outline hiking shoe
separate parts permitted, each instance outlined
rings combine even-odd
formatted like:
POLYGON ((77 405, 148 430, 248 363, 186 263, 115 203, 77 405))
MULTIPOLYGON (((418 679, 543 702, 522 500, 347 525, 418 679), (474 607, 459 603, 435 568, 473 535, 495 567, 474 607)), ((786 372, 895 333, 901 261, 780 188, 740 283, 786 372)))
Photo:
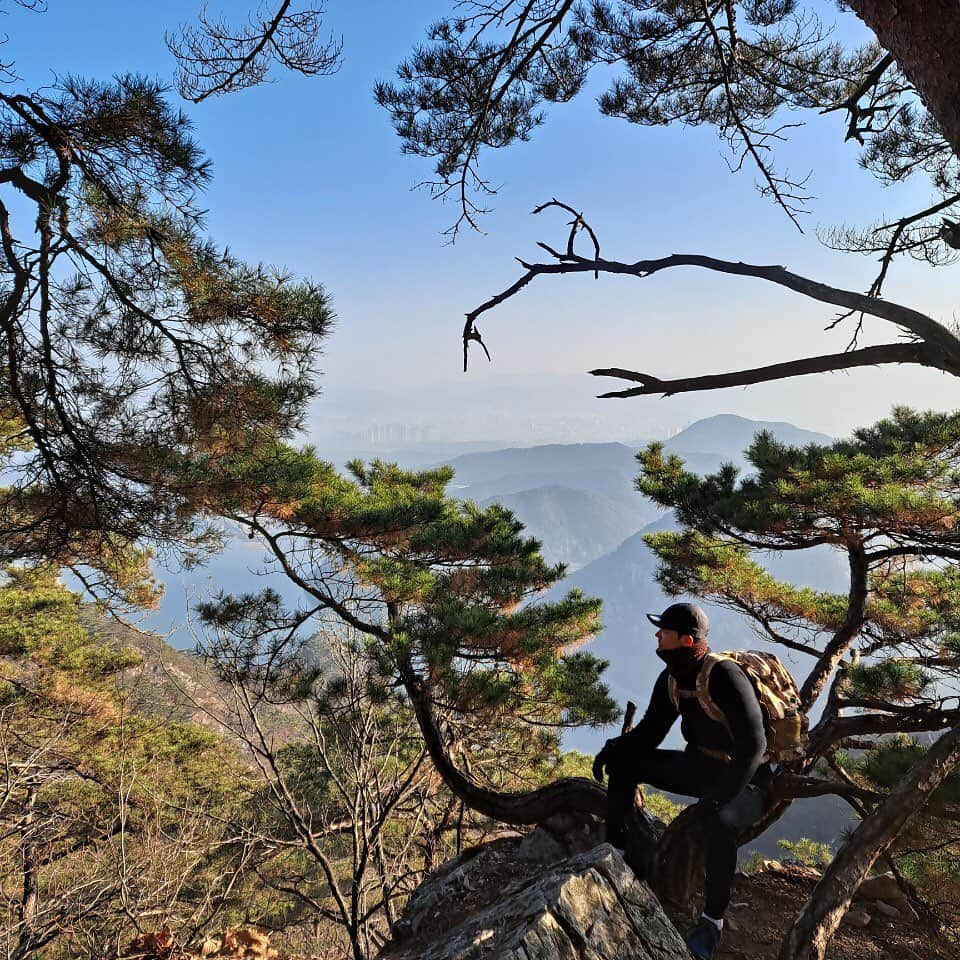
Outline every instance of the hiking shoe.
POLYGON ((686 944, 692 955, 699 960, 714 960, 717 956, 721 936, 721 932, 716 925, 703 917, 701 917, 687 939, 686 944))

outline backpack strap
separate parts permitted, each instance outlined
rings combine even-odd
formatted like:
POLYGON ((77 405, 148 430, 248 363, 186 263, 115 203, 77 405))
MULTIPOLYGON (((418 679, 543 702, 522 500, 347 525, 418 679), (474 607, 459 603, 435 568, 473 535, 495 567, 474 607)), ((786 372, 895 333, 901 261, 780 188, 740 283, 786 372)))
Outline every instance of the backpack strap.
POLYGON ((679 692, 676 680, 672 674, 668 674, 668 696, 675 710, 679 711, 679 692))
POLYGON ((709 695, 709 678, 714 667, 723 660, 732 660, 733 658, 721 653, 710 652, 705 657, 696 681, 696 694, 703 710, 713 720, 720 723, 730 732, 729 725, 725 716, 709 695))
POLYGON ((668 696, 675 709, 679 711, 681 697, 683 699, 699 698, 699 693, 695 690, 681 689, 678 685, 675 678, 672 674, 668 674, 668 696))
POLYGON ((713 720, 720 723, 729 731, 729 726, 725 717, 709 695, 709 679, 710 673, 715 665, 722 660, 734 659, 721 653, 710 652, 704 658, 697 676, 695 690, 681 690, 672 674, 668 675, 668 694, 675 709, 679 710, 680 697, 691 698, 696 697, 705 713, 713 720))

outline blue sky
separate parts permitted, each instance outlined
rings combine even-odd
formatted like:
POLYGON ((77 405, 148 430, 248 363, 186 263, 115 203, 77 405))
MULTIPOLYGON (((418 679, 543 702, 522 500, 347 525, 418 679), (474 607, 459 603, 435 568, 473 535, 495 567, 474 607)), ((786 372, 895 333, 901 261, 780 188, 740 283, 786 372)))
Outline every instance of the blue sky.
MULTIPOLYGON (((688 251, 779 264, 840 286, 864 289, 876 266, 863 258, 833 253, 817 242, 817 223, 862 223, 927 202, 928 187, 922 180, 887 191, 856 166, 854 144, 843 144, 843 116, 813 119, 782 152, 780 163, 801 174, 812 168, 813 213, 805 236, 754 189, 754 172, 730 175, 713 130, 676 127, 655 131, 600 117, 593 101, 598 83, 572 104, 553 110, 533 141, 485 158, 485 173, 502 186, 482 236, 467 233, 451 248, 440 236, 456 213, 411 186, 431 173, 427 162, 401 155, 397 138, 371 95, 374 80, 388 77, 430 23, 450 8, 445 0, 402 2, 330 0, 327 23, 344 41, 344 66, 334 77, 308 79, 278 73, 275 83, 184 109, 193 118, 197 138, 214 161, 214 178, 205 198, 212 237, 248 259, 273 262, 323 282, 333 295, 340 322, 322 360, 325 393, 310 422, 319 447, 352 422, 436 421, 441 435, 460 437, 547 438, 551 416, 566 418, 571 439, 642 438, 676 428, 697 417, 728 411, 839 433, 883 414, 896 402, 941 407, 954 406, 958 383, 935 373, 909 370, 862 371, 666 400, 601 401, 592 399, 599 383, 582 373, 593 366, 624 365, 667 376, 732 369, 844 348, 848 332, 823 333, 831 311, 757 282, 680 270, 647 281, 575 278, 543 279, 481 325, 495 357, 492 367, 478 361, 466 378, 459 370, 461 315, 518 275, 514 255, 532 256, 536 239, 558 240, 563 218, 530 218, 530 208, 554 195, 583 209, 599 233, 605 255, 628 259, 688 251)), ((10 38, 3 55, 31 85, 49 82, 53 71, 103 78, 130 70, 171 79, 174 65, 162 35, 196 14, 198 0, 154 4, 49 0, 48 14, 30 14, 13 7, 1 25, 10 38)), ((955 272, 906 263, 898 265, 886 293, 948 321, 955 311, 955 272)), ((210 11, 241 17, 246 2, 214 3, 210 11)), ((875 343, 890 334, 880 325, 867 331, 875 343)), ((849 14, 840 30, 856 36, 857 24, 849 14)))

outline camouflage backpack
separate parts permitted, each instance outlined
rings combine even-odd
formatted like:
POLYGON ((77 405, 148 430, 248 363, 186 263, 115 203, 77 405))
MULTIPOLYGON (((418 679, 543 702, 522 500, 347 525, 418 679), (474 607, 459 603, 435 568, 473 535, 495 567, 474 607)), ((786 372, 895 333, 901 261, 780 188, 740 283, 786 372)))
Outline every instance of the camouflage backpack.
POLYGON ((767 738, 767 751, 765 759, 780 762, 798 757, 803 753, 808 718, 801 714, 799 691, 794 678, 775 655, 760 651, 737 650, 731 651, 710 652, 705 657, 697 677, 696 691, 681 691, 672 675, 668 679, 668 692, 673 705, 679 710, 679 697, 696 697, 704 711, 710 718, 729 728, 725 717, 710 697, 708 689, 709 675, 715 665, 722 660, 729 659, 737 663, 751 681, 761 706, 767 738))

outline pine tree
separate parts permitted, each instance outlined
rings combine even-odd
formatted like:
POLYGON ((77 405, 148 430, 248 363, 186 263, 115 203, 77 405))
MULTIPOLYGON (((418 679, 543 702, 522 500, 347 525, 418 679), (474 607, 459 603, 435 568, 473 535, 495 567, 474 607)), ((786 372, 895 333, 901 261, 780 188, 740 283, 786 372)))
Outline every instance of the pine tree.
MULTIPOLYGON (((637 455, 642 467, 637 489, 676 514, 682 530, 645 538, 659 559, 658 580, 668 593, 699 595, 743 614, 761 638, 801 656, 809 666, 800 680, 802 709, 813 720, 803 759, 783 765, 776 779, 775 804, 762 824, 768 827, 793 799, 832 793, 846 797, 864 817, 875 812, 890 830, 875 834, 873 858, 894 839, 905 821, 888 813, 893 801, 907 817, 926 803, 925 817, 939 818, 941 832, 960 817, 944 757, 915 794, 901 792, 914 763, 922 761, 924 751, 911 740, 909 750, 889 736, 949 732, 943 740, 944 748, 960 728, 960 709, 956 703, 960 660, 957 627, 960 610, 960 414, 919 413, 898 407, 890 418, 855 432, 852 438, 825 445, 788 446, 761 432, 745 454, 752 470, 743 477, 730 465, 707 477, 689 472, 678 456, 666 456, 658 443, 637 455), (762 567, 763 553, 818 549, 838 550, 846 559, 850 578, 846 594, 824 592, 778 580, 762 567), (823 709, 817 718, 812 712, 822 697, 823 709)), ((850 861, 851 846, 837 855, 850 861)))
POLYGON ((176 916, 184 926, 202 925, 225 906, 243 858, 235 852, 221 855, 226 846, 223 825, 239 805, 245 773, 237 750, 199 725, 139 713, 131 709, 124 679, 140 662, 138 651, 100 639, 85 624, 79 596, 59 583, 55 568, 6 569, 0 591, 0 732, 4 776, 0 782, 0 870, 4 893, 0 914, 0 949, 10 958, 101 956, 104 943, 126 941, 136 933, 140 915, 158 919, 176 916))
POLYGON ((492 7, 478 0, 467 0, 427 28, 427 40, 397 67, 397 81, 377 83, 376 98, 388 112, 406 152, 434 160, 433 194, 455 200, 461 215, 452 232, 477 222, 495 188, 480 172, 484 153, 529 140, 548 117, 550 108, 574 100, 600 69, 605 87, 596 101, 602 114, 649 128, 677 123, 712 126, 729 147, 734 169, 754 168, 761 192, 776 201, 795 223, 811 198, 805 181, 777 171, 772 158, 778 144, 814 110, 847 119, 835 129, 862 146, 861 164, 886 183, 926 173, 940 197, 930 208, 849 238, 869 252, 884 253, 880 284, 893 256, 910 251, 935 263, 951 261, 958 243, 955 224, 938 216, 957 203, 960 127, 950 102, 958 77, 934 51, 949 49, 951 24, 918 6, 893 29, 873 0, 857 0, 851 6, 877 34, 879 42, 845 43, 820 7, 787 3, 726 2, 721 8, 692 0, 598 0, 589 4, 553 0, 531 5, 514 0, 492 7), (782 124, 783 111, 790 111, 792 122, 782 124), (927 20, 940 22, 939 30, 928 29, 927 20))
POLYGON ((261 448, 253 458, 223 456, 204 464, 188 463, 182 482, 195 496, 260 538, 280 569, 304 592, 301 609, 286 612, 270 593, 252 597, 223 596, 200 609, 208 625, 234 633, 237 644, 270 631, 280 635, 331 613, 363 635, 385 681, 399 686, 411 703, 433 765, 452 792, 473 810, 509 823, 535 823, 566 809, 602 815, 605 795, 594 783, 575 778, 525 793, 503 793, 502 778, 483 779, 483 763, 473 763, 474 750, 503 764, 512 755, 532 760, 548 750, 542 734, 586 723, 605 724, 617 711, 600 679, 605 663, 575 649, 599 629, 599 601, 572 591, 556 602, 539 602, 535 596, 561 580, 565 568, 544 563, 537 541, 523 536, 522 524, 505 508, 458 501, 446 493, 452 470, 406 471, 388 463, 351 463, 345 476, 310 452, 276 445, 271 452, 261 448))
POLYGON ((147 567, 143 546, 179 551, 189 559, 209 546, 205 532, 167 481, 167 458, 241 447, 264 432, 285 437, 295 430, 314 387, 312 366, 318 345, 332 325, 330 302, 321 287, 267 267, 246 265, 205 237, 199 195, 209 177, 209 164, 191 136, 189 121, 169 103, 161 83, 133 75, 104 83, 65 77, 38 92, 7 87, 0 94, 0 335, 4 358, 0 380, 0 457, 5 475, 0 497, 0 560, 47 560, 71 567, 94 589, 141 603, 147 567))
MULTIPOLYGON (((257 787, 230 829, 256 865, 255 901, 248 902, 246 917, 283 935, 276 943, 295 955, 313 955, 320 946, 327 957, 360 960, 374 956, 395 932, 403 900, 441 862, 483 841, 501 825, 468 809, 444 784, 429 758, 413 712, 402 688, 390 682, 361 634, 341 626, 324 625, 317 634, 291 634, 289 612, 276 605, 269 630, 266 616, 230 617, 229 626, 207 631, 201 651, 227 689, 215 717, 246 746, 257 770, 257 787), (278 708, 300 721, 286 736, 278 736, 269 714, 278 708)), ((538 731, 539 749, 530 750, 531 738, 508 737, 509 722, 498 728, 496 751, 466 730, 459 746, 468 757, 472 776, 488 784, 540 784, 561 764, 554 735, 538 731)), ((239 604, 265 613, 268 596, 237 598, 239 604)), ((217 603, 204 607, 204 614, 217 618, 217 603)))

